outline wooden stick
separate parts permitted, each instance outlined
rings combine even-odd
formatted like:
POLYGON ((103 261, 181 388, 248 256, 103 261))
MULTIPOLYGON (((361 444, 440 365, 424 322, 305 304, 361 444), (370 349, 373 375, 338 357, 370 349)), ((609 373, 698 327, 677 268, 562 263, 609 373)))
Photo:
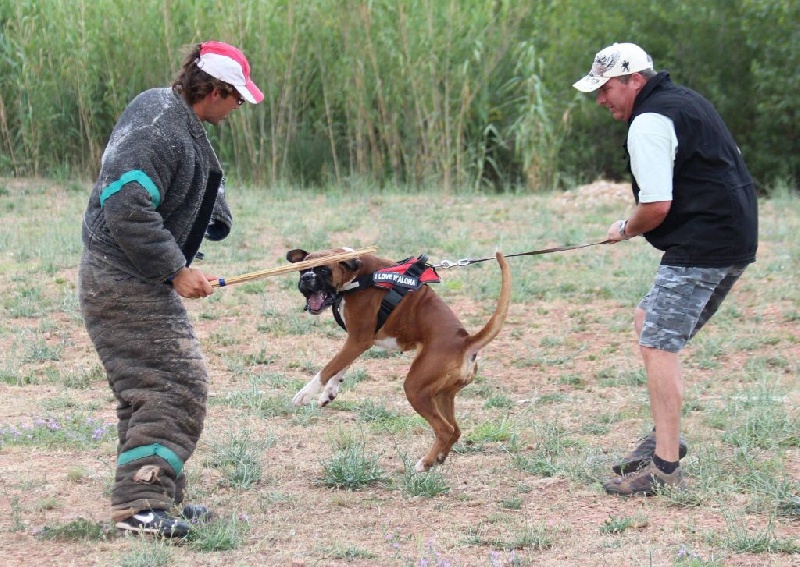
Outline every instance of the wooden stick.
POLYGON ((373 246, 342 253, 334 254, 310 260, 305 260, 300 262, 292 263, 275 268, 253 272, 230 278, 219 278, 216 280, 210 280, 212 287, 223 287, 244 282, 287 273, 296 272, 326 264, 345 260, 355 258, 361 255, 377 251, 377 247, 373 246))

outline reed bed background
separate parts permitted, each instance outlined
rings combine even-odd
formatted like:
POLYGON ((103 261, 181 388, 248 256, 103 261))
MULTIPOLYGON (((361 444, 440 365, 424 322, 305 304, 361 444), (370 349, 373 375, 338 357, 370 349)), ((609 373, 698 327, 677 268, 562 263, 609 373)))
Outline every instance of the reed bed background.
POLYGON ((460 191, 466 188, 547 190, 601 177, 619 178, 624 175, 619 149, 623 129, 570 84, 588 70, 594 52, 614 41, 637 41, 655 56, 657 67, 671 70, 675 79, 707 95, 718 106, 744 151, 751 169, 765 188, 779 180, 794 186, 798 177, 800 86, 800 4, 789 0, 727 0, 650 2, 583 0, 540 1, 504 0, 143 0, 133 3, 104 0, 0 0, 0 174, 15 176, 40 175, 93 179, 110 129, 127 102, 144 89, 169 84, 180 63, 182 46, 207 39, 222 39, 240 46, 250 58, 255 79, 267 96, 263 105, 244 109, 213 133, 224 163, 243 180, 269 185, 288 183, 307 186, 386 184, 460 191))

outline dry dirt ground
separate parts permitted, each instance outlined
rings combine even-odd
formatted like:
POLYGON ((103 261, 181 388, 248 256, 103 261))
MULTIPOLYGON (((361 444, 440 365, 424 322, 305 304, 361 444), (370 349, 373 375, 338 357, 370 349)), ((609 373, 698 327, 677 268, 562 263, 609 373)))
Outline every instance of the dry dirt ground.
MULTIPOLYGON (((187 302, 211 369, 212 403, 199 449, 188 465, 189 499, 211 505, 221 516, 236 516, 250 526, 236 549, 209 553, 184 544, 168 548, 173 565, 331 565, 463 565, 800 565, 797 554, 729 550, 719 543, 729 537, 732 520, 758 534, 769 527, 780 540, 800 542, 800 523, 794 518, 775 518, 764 511, 747 509, 748 495, 705 498, 698 506, 679 506, 663 498, 618 499, 604 495, 599 481, 574 475, 539 476, 514 467, 514 454, 534 458, 549 423, 565 428, 579 445, 561 447, 562 456, 586 446, 596 448, 586 466, 587 475, 603 469, 647 428, 644 387, 600 387, 594 378, 603 368, 639 368, 631 333, 609 336, 605 320, 630 318, 631 308, 603 298, 584 308, 605 314, 603 318, 588 317, 579 332, 560 342, 542 342, 555 329, 565 326, 577 307, 554 299, 539 305, 513 303, 505 330, 481 355, 480 380, 457 397, 457 409, 466 435, 479 424, 508 419, 517 440, 514 449, 501 441, 455 453, 438 471, 451 490, 433 498, 407 496, 399 486, 405 474, 404 456, 413 464, 429 445, 432 436, 424 423, 400 432, 379 431, 360 421, 354 407, 370 400, 401 416, 414 416, 402 393, 402 379, 412 355, 362 358, 351 371, 366 377, 322 411, 265 416, 218 402, 232 393, 252 391, 251 376, 278 376, 301 385, 336 351, 344 336, 326 314, 304 335, 287 334, 268 324, 269 317, 307 317, 292 283, 269 278, 260 293, 227 289, 219 303, 187 302), (388 481, 355 491, 325 487, 318 482, 342 435, 363 436, 365 453, 375 454, 388 481), (217 447, 243 432, 272 442, 260 455, 262 479, 249 489, 225 484, 222 471, 209 462, 217 447), (617 415, 602 434, 582 433, 581 426, 600 415, 617 415), (487 408, 492 392, 508 397, 511 408, 487 408), (611 533, 603 527, 622 519, 632 519, 632 526, 620 533, 611 533), (536 534, 544 534, 547 544, 537 549, 536 534)), ((63 525, 80 517, 96 522, 109 522, 108 495, 116 451, 113 438, 87 448, 57 449, 7 444, 0 449, 0 564, 10 566, 119 565, 149 543, 112 533, 101 541, 46 540, 39 536, 45 527, 63 525)), ((100 373, 85 389, 71 388, 56 380, 27 385, 0 383, 0 424, 17 423, 47 414, 49 408, 94 408, 93 416, 114 425, 114 403, 100 373)), ((51 322, 52 339, 66 345, 56 366, 61 376, 93 371, 98 360, 73 312, 66 311, 51 322)), ((494 305, 456 294, 450 304, 471 331, 483 324, 494 305)), ((561 197, 566 208, 575 197, 627 201, 627 188, 606 184, 561 197)), ((685 425, 697 447, 720 447, 700 417, 689 414, 685 425)), ((713 371, 689 367, 688 378, 698 380, 708 372, 734 372, 744 361, 734 352, 724 352, 713 371)), ((288 400, 295 392, 267 378, 255 386, 262 394, 288 400)), ((763 313, 762 320, 797 338, 798 326, 763 313)), ((794 480, 800 478, 800 457, 796 446, 784 455, 794 480)), ((693 451, 687 459, 687 468, 695 477, 702 474, 702 456, 693 451)), ((16 317, 3 324, 35 328, 42 322, 16 317)), ((62 282, 75 282, 75 269, 63 269, 54 277, 62 282)), ((782 354, 796 361, 800 355, 796 341, 792 352, 782 354)), ((788 374, 780 379, 790 385, 797 377, 788 374)), ((720 396, 720 391, 710 391, 697 398, 720 396)))

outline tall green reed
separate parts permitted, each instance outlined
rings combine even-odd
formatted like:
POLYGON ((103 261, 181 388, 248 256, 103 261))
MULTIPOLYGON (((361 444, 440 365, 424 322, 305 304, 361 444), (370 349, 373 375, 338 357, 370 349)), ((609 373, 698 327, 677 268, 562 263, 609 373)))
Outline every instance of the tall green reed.
POLYGON ((134 13, 125 3, 63 0, 21 1, 0 0, 0 15, 6 30, 0 45, 0 128, 1 168, 16 175, 36 175, 64 171, 94 177, 110 130, 126 104, 143 89, 168 85, 181 64, 183 46, 209 38, 238 44, 249 57, 255 79, 265 93, 265 104, 244 108, 219 128, 209 128, 223 161, 245 178, 273 184, 283 181, 320 186, 354 180, 463 187, 483 178, 503 183, 508 160, 513 161, 513 131, 526 111, 525 78, 512 75, 530 71, 515 64, 519 41, 529 34, 523 27, 533 11, 527 5, 507 2, 413 0, 408 2, 348 0, 344 3, 325 0, 305 2, 253 0, 239 2, 235 11, 222 1, 169 2, 142 0, 134 13))

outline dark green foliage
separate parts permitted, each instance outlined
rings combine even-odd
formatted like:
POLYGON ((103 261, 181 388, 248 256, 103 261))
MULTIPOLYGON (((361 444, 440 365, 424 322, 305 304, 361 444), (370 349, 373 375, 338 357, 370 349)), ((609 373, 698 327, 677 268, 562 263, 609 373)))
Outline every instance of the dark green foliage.
POLYGON ((169 84, 182 60, 182 47, 210 37, 238 44, 250 58, 254 78, 267 97, 262 105, 245 107, 226 124, 209 130, 230 175, 272 185, 288 182, 313 187, 369 182, 418 186, 435 185, 444 189, 547 190, 601 177, 624 178, 623 125, 616 123, 586 95, 579 95, 570 85, 588 70, 594 53, 614 41, 634 41, 653 54, 657 68, 670 70, 674 80, 703 94, 717 106, 743 150, 751 170, 762 185, 797 181, 800 158, 800 98, 793 96, 800 86, 800 4, 791 0, 727 0, 650 2, 579 0, 527 2, 511 0, 445 2, 376 0, 241 1, 233 11, 220 0, 198 2, 85 2, 78 10, 70 0, 0 0, 0 176, 45 175, 94 177, 108 135, 122 109, 139 91, 169 84), (130 33, 130 21, 137 21, 137 33, 130 33))

